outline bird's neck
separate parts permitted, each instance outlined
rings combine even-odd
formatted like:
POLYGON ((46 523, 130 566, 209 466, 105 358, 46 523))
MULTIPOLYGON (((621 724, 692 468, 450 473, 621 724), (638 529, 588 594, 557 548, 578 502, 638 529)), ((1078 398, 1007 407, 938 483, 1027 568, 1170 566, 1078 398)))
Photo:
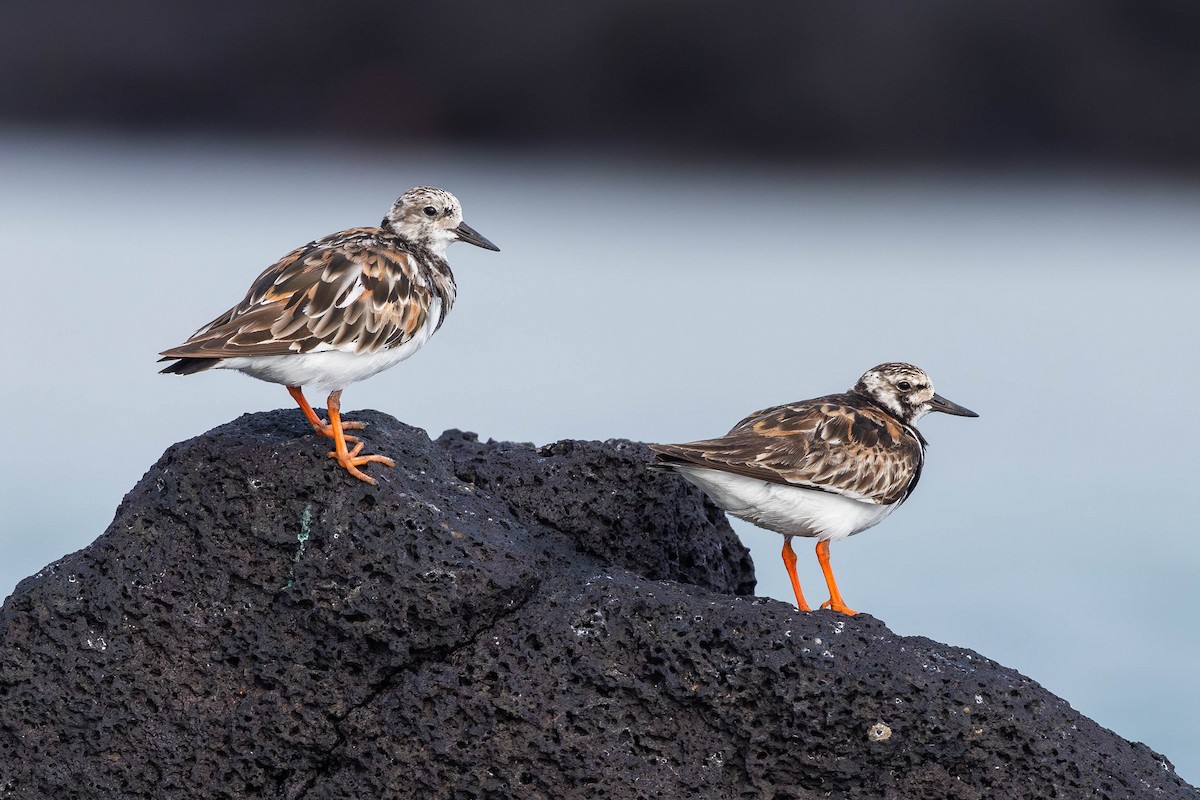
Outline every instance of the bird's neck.
POLYGON ((863 398, 873 406, 898 422, 920 443, 923 449, 929 444, 915 426, 916 418, 912 415, 907 415, 900 413, 867 393, 852 389, 851 393, 863 398))

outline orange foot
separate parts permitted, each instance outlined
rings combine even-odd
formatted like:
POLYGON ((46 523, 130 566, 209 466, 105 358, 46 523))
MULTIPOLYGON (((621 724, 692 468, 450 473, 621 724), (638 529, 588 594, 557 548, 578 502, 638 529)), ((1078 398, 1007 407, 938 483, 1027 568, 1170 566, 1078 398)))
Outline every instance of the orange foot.
MULTIPOLYGON (((317 434, 336 440, 339 435, 332 424, 320 418, 312 408, 304 396, 300 387, 296 386, 288 386, 287 389, 289 393, 298 404, 304 415, 317 434)), ((342 421, 338 419, 342 430, 361 430, 367 428, 367 423, 354 421, 342 421)), ((341 434, 346 442, 358 442, 358 437, 341 434)))
POLYGON ((366 423, 343 423, 340 414, 340 398, 342 390, 338 389, 330 394, 327 401, 330 423, 335 449, 327 454, 333 458, 354 477, 372 485, 377 485, 377 481, 357 468, 372 463, 380 463, 392 468, 396 464, 391 458, 377 454, 359 455, 365 444, 352 437, 346 436, 343 431, 348 426, 354 426, 360 430, 366 423), (352 450, 348 450, 346 443, 348 440, 357 442, 352 450))
POLYGON ((857 612, 849 608, 844 602, 839 590, 830 564, 829 545, 829 540, 822 540, 817 543, 816 554, 824 575, 830 595, 830 599, 820 605, 822 609, 828 608, 847 615, 855 615, 857 612))
MULTIPOLYGON (((317 417, 317 422, 312 425, 317 434, 336 440, 337 436, 332 425, 325 422, 317 417)), ((362 430, 366 428, 368 423, 364 422, 346 421, 342 421, 341 426, 343 430, 362 430)), ((351 435, 343 434, 343 437, 346 442, 358 442, 359 438, 351 435)))
MULTIPOLYGON (((359 455, 364 446, 364 442, 358 442, 353 450, 343 453, 336 451, 329 451, 328 456, 334 459, 353 476, 372 485, 377 485, 377 480, 357 468, 370 463, 380 463, 391 468, 395 466, 394 460, 386 456, 375 454, 359 455)), ((345 437, 347 441, 353 437, 345 437)))
POLYGON ((858 612, 849 608, 839 599, 835 602, 833 598, 822 603, 820 607, 822 609, 830 609, 848 615, 856 615, 858 612))

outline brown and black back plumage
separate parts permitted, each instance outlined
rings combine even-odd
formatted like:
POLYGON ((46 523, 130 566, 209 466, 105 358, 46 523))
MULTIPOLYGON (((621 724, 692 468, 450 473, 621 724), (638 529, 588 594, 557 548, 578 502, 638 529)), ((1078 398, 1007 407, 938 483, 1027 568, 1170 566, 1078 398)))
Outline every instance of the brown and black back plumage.
POLYGON ((722 437, 683 444, 651 445, 662 465, 684 464, 726 471, 769 482, 832 492, 870 503, 888 505, 903 501, 917 484, 924 461, 924 443, 916 431, 863 395, 848 392, 768 408, 747 416, 722 437))
POLYGON ((977 414, 936 394, 926 373, 911 364, 890 361, 868 370, 848 392, 768 408, 746 417, 720 438, 682 444, 650 445, 658 453, 656 461, 664 466, 687 465, 721 470, 769 482, 831 492, 869 503, 887 505, 902 503, 916 487, 923 468, 926 442, 914 424, 932 410, 966 417, 977 414))
POLYGON ((165 373, 190 374, 215 366, 221 359, 242 356, 270 356, 336 350, 367 354, 404 344, 424 326, 430 313, 438 312, 437 327, 453 305, 456 289, 448 262, 420 245, 380 228, 355 228, 319 239, 294 250, 260 274, 242 301, 200 329, 182 345, 163 352, 164 360, 179 359, 161 371, 165 373))

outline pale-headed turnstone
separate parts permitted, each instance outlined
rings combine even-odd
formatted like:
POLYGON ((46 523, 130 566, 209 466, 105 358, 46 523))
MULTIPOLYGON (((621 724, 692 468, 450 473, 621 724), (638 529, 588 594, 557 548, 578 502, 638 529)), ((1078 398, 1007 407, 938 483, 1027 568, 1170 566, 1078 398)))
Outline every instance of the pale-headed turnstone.
POLYGON ((817 537, 816 551, 831 597, 820 607, 854 615, 841 598, 829 561, 829 544, 880 523, 911 494, 920 477, 927 442, 913 425, 932 410, 971 418, 979 415, 936 394, 928 376, 920 368, 904 363, 885 363, 868 370, 847 393, 830 395, 761 410, 742 420, 723 437, 684 444, 652 445, 657 463, 671 468, 706 492, 721 508, 735 516, 784 535, 783 558, 800 610, 808 611, 796 571, 796 556, 791 546, 792 536, 817 537))
POLYGON ((412 355, 437 331, 456 299, 456 283, 444 255, 449 244, 461 240, 493 251, 500 249, 463 222, 460 204, 450 192, 430 187, 415 187, 396 200, 379 227, 353 228, 321 238, 294 250, 260 274, 240 303, 207 324, 181 345, 162 352, 162 361, 178 359, 162 373, 190 374, 213 368, 234 369, 265 381, 285 385, 316 432, 333 439, 336 447, 329 455, 356 478, 374 485, 376 481, 357 468, 374 461, 393 467, 393 460, 381 455, 360 455, 364 444, 343 430, 364 428, 365 424, 340 420, 340 397, 344 388, 392 366, 412 355), (301 392, 304 385, 327 394, 328 424, 319 418, 301 392), (346 442, 359 442, 350 451, 346 442))

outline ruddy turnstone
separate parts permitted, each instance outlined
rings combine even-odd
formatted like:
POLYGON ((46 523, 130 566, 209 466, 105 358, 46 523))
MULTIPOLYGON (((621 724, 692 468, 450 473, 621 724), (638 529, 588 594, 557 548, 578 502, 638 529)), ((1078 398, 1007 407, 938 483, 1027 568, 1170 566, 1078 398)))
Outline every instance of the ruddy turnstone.
POLYGON ((456 298, 456 284, 444 254, 449 244, 460 240, 495 252, 500 249, 463 222, 460 203, 450 192, 430 187, 415 187, 398 198, 378 227, 353 228, 321 238, 294 250, 261 273, 240 303, 204 326, 183 344, 160 353, 163 361, 176 360, 161 372, 187 375, 213 368, 234 369, 265 381, 285 385, 316 432, 333 439, 335 448, 329 455, 356 478, 375 485, 376 481, 358 468, 373 461, 394 467, 393 459, 376 454, 360 455, 365 444, 343 431, 364 428, 366 423, 341 421, 340 398, 344 388, 399 363, 420 349, 441 325, 456 298), (328 423, 320 419, 303 395, 303 385, 327 394, 328 423), (346 442, 357 442, 352 451, 346 442))
POLYGON ((671 468, 706 492, 721 508, 739 518, 784 535, 783 558, 800 610, 809 611, 796 571, 796 556, 790 544, 793 536, 817 537, 816 553, 831 596, 821 607, 853 615, 838 590, 829 561, 829 544, 878 524, 907 499, 917 484, 924 462, 926 442, 914 424, 932 410, 971 418, 979 415, 936 394, 928 376, 920 368, 904 363, 885 363, 868 370, 847 393, 830 395, 761 410, 742 420, 723 437, 684 444, 651 445, 658 464, 671 468))

